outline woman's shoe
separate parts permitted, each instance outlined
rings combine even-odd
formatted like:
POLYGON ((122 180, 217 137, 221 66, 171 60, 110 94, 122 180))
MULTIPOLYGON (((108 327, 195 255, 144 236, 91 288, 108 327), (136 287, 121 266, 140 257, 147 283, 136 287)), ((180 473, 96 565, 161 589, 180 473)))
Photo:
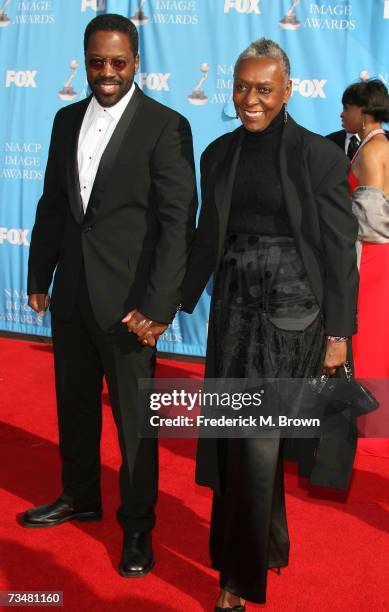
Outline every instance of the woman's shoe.
POLYGON ((245 607, 245 602, 242 603, 242 598, 241 598, 222 589, 220 593, 218 598, 217 603, 224 604, 228 605, 216 605, 213 612, 245 612, 246 608, 245 607), (232 604, 238 600, 239 603, 235 603, 235 605, 232 604), (230 594, 233 597, 229 597, 230 594))
POLYGON ((278 574, 279 576, 281 573, 281 567, 285 567, 283 566, 272 566, 268 568, 269 570, 274 572, 278 574))

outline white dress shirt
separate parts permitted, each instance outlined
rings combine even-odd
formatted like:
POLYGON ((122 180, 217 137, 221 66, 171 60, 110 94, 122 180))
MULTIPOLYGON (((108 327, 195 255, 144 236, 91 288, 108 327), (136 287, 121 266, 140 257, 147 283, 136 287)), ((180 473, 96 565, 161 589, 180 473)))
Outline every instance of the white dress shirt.
POLYGON ((93 96, 89 104, 84 117, 81 128, 78 141, 78 149, 77 153, 80 190, 84 211, 86 211, 96 175, 101 158, 117 125, 135 90, 135 86, 133 83, 131 89, 114 105, 110 107, 102 107, 94 96, 93 96))

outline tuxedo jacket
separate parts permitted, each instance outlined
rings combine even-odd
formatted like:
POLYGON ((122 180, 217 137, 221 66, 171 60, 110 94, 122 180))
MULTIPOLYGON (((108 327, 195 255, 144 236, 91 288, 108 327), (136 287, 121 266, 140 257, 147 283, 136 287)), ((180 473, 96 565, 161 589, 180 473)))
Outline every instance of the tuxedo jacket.
POLYGON ((347 132, 343 129, 329 134, 325 137, 327 138, 336 144, 345 152, 345 146, 346 136, 347 132))
MULTIPOLYGON (((336 144, 345 152, 346 131, 343 129, 329 134, 325 137, 332 141, 336 144)), ((389 132, 385 130, 386 137, 389 139, 389 132)))
POLYGON ((56 269, 51 302, 52 313, 62 320, 69 319, 73 311, 81 266, 84 266, 88 289, 94 314, 101 328, 108 331, 117 329, 124 314, 135 308, 152 319, 164 323, 171 322, 181 298, 180 291, 195 226, 197 200, 191 131, 188 121, 177 113, 146 96, 137 87, 114 131, 101 159, 86 212, 83 211, 78 174, 77 152, 79 132, 90 98, 61 109, 54 120, 43 194, 38 204, 31 240, 29 260, 28 293, 47 293, 56 269))

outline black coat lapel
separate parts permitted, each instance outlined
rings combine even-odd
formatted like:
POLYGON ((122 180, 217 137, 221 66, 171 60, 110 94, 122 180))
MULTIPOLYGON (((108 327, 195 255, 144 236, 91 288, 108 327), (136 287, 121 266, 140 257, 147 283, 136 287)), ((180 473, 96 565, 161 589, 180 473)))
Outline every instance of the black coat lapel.
POLYGON ((222 252, 229 215, 230 210, 232 193, 236 171, 241 150, 244 132, 243 128, 239 128, 233 135, 228 147, 225 158, 220 161, 215 179, 215 201, 219 219, 219 239, 217 260, 218 262, 222 252))
POLYGON ((77 223, 81 224, 84 217, 83 203, 80 193, 80 188, 78 166, 78 140, 81 127, 85 113, 91 99, 90 95, 79 108, 79 111, 74 118, 73 123, 70 128, 70 132, 72 135, 69 152, 67 158, 66 173, 67 189, 71 211, 77 223))
POLYGON ((101 158, 86 212, 84 219, 84 224, 88 226, 92 225, 103 198, 107 182, 111 175, 111 171, 124 137, 134 117, 136 111, 143 97, 141 90, 137 86, 112 135, 108 144, 101 158))
POLYGON ((302 212, 302 204, 306 198, 303 176, 304 171, 303 156, 303 143, 298 126, 289 115, 288 120, 283 130, 281 141, 279 158, 280 162, 280 175, 284 198, 290 221, 295 236, 298 236, 301 230, 302 212))
MULTIPOLYGON (((281 181, 287 210, 295 236, 300 234, 302 219, 302 205, 307 198, 304 180, 303 145, 300 128, 289 115, 288 121, 284 128, 282 136, 279 156, 281 181)), ((244 128, 240 128, 232 135, 224 159, 220 160, 216 171, 215 184, 215 201, 219 217, 219 233, 218 260, 223 249, 225 234, 229 216, 233 186, 244 135, 244 128)))
POLYGON ((288 213, 291 227, 294 235, 296 246, 300 254, 313 290, 319 304, 322 305, 323 291, 320 273, 317 267, 317 260, 312 255, 312 237, 311 232, 316 224, 317 212, 311 185, 311 177, 305 163, 303 129, 288 116, 288 121, 284 128, 280 150, 280 173, 285 203, 288 213))

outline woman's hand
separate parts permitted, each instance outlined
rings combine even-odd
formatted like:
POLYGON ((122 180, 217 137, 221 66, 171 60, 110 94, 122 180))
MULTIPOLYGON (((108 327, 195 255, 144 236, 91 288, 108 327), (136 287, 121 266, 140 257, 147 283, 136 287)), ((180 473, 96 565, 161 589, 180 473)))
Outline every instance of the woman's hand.
POLYGON ((339 341, 327 340, 326 351, 323 366, 323 372, 328 375, 332 375, 336 373, 336 369, 344 365, 347 359, 347 341, 339 341))

